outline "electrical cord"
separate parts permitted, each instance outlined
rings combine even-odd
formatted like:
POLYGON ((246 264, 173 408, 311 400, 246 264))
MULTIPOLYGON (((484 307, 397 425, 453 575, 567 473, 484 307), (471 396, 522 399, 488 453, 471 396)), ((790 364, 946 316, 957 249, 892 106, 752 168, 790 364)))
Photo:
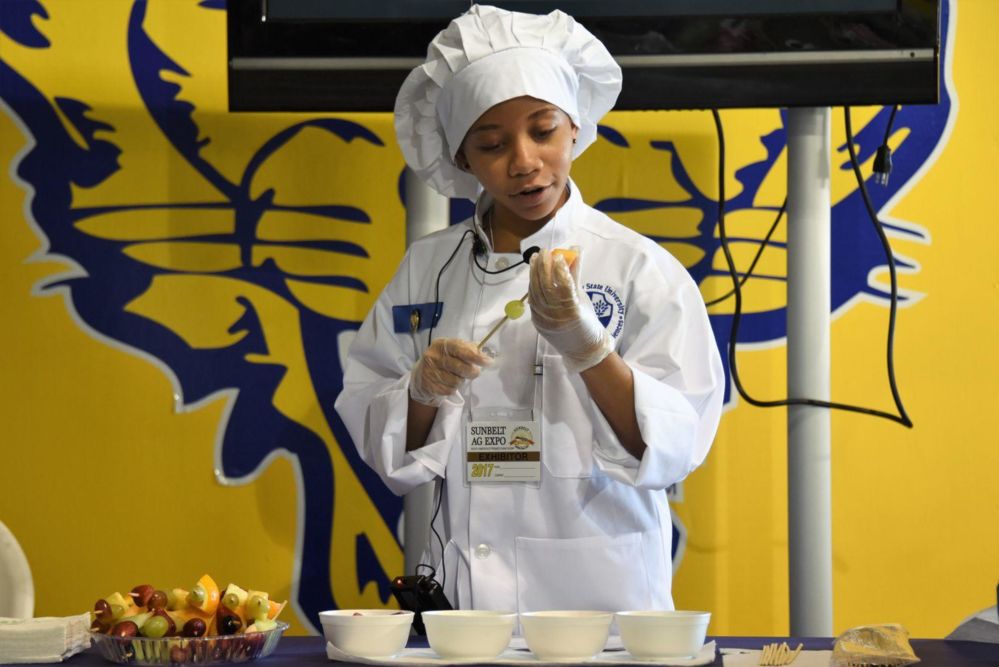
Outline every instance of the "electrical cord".
MULTIPOLYGON (((899 105, 894 105, 887 124, 883 140, 883 144, 887 144, 890 137, 892 131, 895 118, 899 109, 899 105)), ((848 110, 849 106, 844 108, 848 110)))
MULTIPOLYGON (((764 250, 767 246, 780 221, 786 210, 787 201, 786 197, 781 206, 775 219, 757 250, 752 262, 740 281, 741 288, 751 276, 764 250)), ((712 306, 727 300, 736 293, 734 288, 722 296, 705 303, 706 308, 712 306)))
MULTIPOLYGON (((880 239, 888 261, 891 284, 891 290, 887 350, 887 362, 890 388, 899 414, 893 414, 879 410, 841 403, 804 398, 789 398, 781 400, 758 400, 748 394, 742 384, 738 374, 736 359, 736 345, 741 317, 742 303, 741 287, 744 280, 740 282, 728 243, 725 224, 725 141, 720 115, 716 109, 711 110, 717 133, 719 153, 719 182, 718 221, 720 242, 732 280, 735 304, 728 346, 729 363, 732 380, 740 396, 750 404, 759 407, 777 407, 795 405, 804 405, 856 412, 887 419, 911 428, 913 424, 904 409, 897 387, 894 371, 894 333, 897 304, 897 280, 894 258, 886 236, 871 202, 855 154, 849 107, 844 108, 848 146, 855 175, 869 214, 880 239)), ((751 274, 747 271, 746 278, 751 274)))
MULTIPOLYGON (((894 416, 889 413, 876 412, 877 415, 892 419, 905 426, 911 428, 913 423, 905 411, 897 386, 894 365, 894 337, 897 311, 898 291, 896 265, 890 243, 871 200, 857 159, 851 121, 851 111, 849 106, 844 106, 844 123, 851 164, 868 213, 886 256, 890 278, 890 294, 889 319, 886 348, 886 364, 892 396, 899 414, 894 416)), ((898 108, 896 104, 890 116, 885 135, 884 146, 887 147, 887 143, 898 108)))
POLYGON ((873 174, 875 182, 883 186, 887 185, 890 173, 892 169, 892 152, 888 144, 896 115, 899 109, 899 105, 894 105, 887 123, 883 141, 877 150, 873 166, 873 174))

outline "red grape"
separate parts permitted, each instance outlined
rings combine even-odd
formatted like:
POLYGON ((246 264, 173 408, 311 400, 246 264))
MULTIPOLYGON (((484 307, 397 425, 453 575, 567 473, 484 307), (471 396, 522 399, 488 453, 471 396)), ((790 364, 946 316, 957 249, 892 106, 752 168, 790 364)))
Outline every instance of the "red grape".
POLYGON ((146 607, 150 598, 155 591, 154 587, 148 584, 142 584, 133 588, 130 593, 135 605, 142 607, 146 607))
POLYGON ((219 619, 218 626, 220 634, 227 635, 237 634, 242 626, 242 622, 238 615, 230 614, 223 614, 219 619))
POLYGON ((168 597, 165 591, 159 590, 155 590, 149 597, 147 603, 149 609, 161 609, 167 607, 168 597))
POLYGON ((133 637, 138 635, 139 629, 137 624, 132 621, 121 621, 112 628, 111 635, 118 637, 133 637))
POLYGON ((207 630, 207 626, 204 620, 197 618, 190 618, 184 625, 182 631, 182 635, 186 637, 203 637, 207 630))
POLYGON ((107 600, 102 598, 96 601, 94 605, 94 610, 98 618, 103 622, 109 622, 112 617, 112 612, 111 607, 107 600))

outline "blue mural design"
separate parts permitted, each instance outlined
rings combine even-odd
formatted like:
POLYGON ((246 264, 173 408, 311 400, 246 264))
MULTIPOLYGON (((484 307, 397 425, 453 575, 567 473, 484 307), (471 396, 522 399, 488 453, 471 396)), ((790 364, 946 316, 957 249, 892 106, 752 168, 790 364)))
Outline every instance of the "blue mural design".
MULTIPOLYGON (((49 242, 49 253, 73 258, 84 273, 47 286, 68 289, 79 317, 98 333, 154 356, 174 372, 186 403, 193 404, 221 390, 236 388, 240 391, 227 421, 221 449, 222 474, 237 479, 252 473, 279 446, 291 451, 302 472, 305 509, 298 604, 310 620, 321 610, 337 607, 330 588, 329 572, 334 483, 330 454, 316 434, 278 412, 272 400, 284 368, 246 363, 245 355, 267 351, 260 320, 251 299, 238 299, 246 311, 231 333, 245 333, 238 343, 221 349, 194 349, 172 330, 126 310, 125 306, 148 289, 157 274, 168 272, 131 258, 121 251, 129 243, 94 237, 81 231, 77 223, 93 216, 113 211, 171 209, 230 211, 236 223, 234 235, 196 236, 198 243, 239 244, 243 261, 240 268, 214 274, 266 289, 298 308, 310 375, 326 419, 354 470, 389 527, 398 525, 402 504, 360 459, 332 406, 342 387, 342 373, 334 342, 342 331, 356 328, 359 323, 335 320, 310 310, 289 291, 282 272, 270 259, 255 267, 250 260, 250 248, 267 244, 255 232, 264 212, 278 210, 298 212, 359 224, 371 224, 368 214, 354 207, 337 204, 298 207, 276 205, 273 189, 254 197, 250 187, 255 174, 271 155, 307 126, 329 132, 346 142, 361 141, 382 147, 382 141, 364 126, 340 119, 316 119, 295 123, 259 146, 237 183, 228 179, 201 153, 207 142, 192 118, 193 106, 176 98, 180 87, 163 79, 160 72, 188 73, 158 48, 143 27, 146 2, 135 1, 127 28, 129 64, 147 112, 178 153, 220 194, 216 201, 137 202, 113 207, 78 208, 72 201, 71 186, 94 188, 118 170, 121 149, 110 140, 94 138, 97 131, 116 128, 90 115, 91 107, 83 100, 58 99, 56 103, 87 143, 83 149, 74 142, 44 95, 5 62, 0 59, 1 98, 32 135, 36 144, 17 165, 17 176, 34 189, 30 213, 49 242)), ((3 32, 27 47, 48 48, 48 41, 30 25, 31 13, 46 15, 39 2, 3 4, 3 32)), ((359 586, 375 580, 384 601, 389 597, 388 582, 396 573, 384 573, 366 546, 357 566, 359 586)), ((365 248, 345 241, 281 241, 284 246, 293 245, 366 258, 365 248)), ((353 276, 295 276, 296 280, 368 291, 368 286, 353 276)), ((203 3, 206 11, 225 9, 221 3, 203 3)))

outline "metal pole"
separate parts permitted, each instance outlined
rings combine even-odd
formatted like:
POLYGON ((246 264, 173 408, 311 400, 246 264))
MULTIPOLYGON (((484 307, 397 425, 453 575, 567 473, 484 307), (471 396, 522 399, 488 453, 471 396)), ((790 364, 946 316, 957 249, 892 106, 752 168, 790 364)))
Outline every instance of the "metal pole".
MULTIPOLYGON (((830 400, 830 315, 831 293, 830 273, 831 219, 830 194, 830 111, 829 107, 789 109, 787 129, 788 163, 787 323, 788 385, 789 396, 830 400)), ((790 631, 791 636, 832 636, 832 555, 831 534, 830 411, 824 408, 791 405, 788 410, 788 472, 790 631)))
MULTIPOLYGON (((407 247, 420 238, 432 232, 445 228, 449 223, 449 200, 432 189, 408 167, 405 172, 406 214, 406 241, 407 247)), ((405 495, 403 506, 404 526, 403 533, 404 564, 406 574, 413 574, 427 543, 432 509, 433 483, 426 483, 405 495)))

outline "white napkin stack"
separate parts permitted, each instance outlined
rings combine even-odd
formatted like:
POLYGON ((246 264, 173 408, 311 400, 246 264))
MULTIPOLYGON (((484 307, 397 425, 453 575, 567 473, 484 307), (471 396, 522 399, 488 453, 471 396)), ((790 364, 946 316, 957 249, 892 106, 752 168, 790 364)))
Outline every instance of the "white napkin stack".
POLYGON ((0 617, 0 664, 15 663, 44 663, 59 662, 88 648, 91 643, 89 629, 91 622, 89 613, 84 613, 77 616, 63 617, 46 617, 22 619, 0 617))

